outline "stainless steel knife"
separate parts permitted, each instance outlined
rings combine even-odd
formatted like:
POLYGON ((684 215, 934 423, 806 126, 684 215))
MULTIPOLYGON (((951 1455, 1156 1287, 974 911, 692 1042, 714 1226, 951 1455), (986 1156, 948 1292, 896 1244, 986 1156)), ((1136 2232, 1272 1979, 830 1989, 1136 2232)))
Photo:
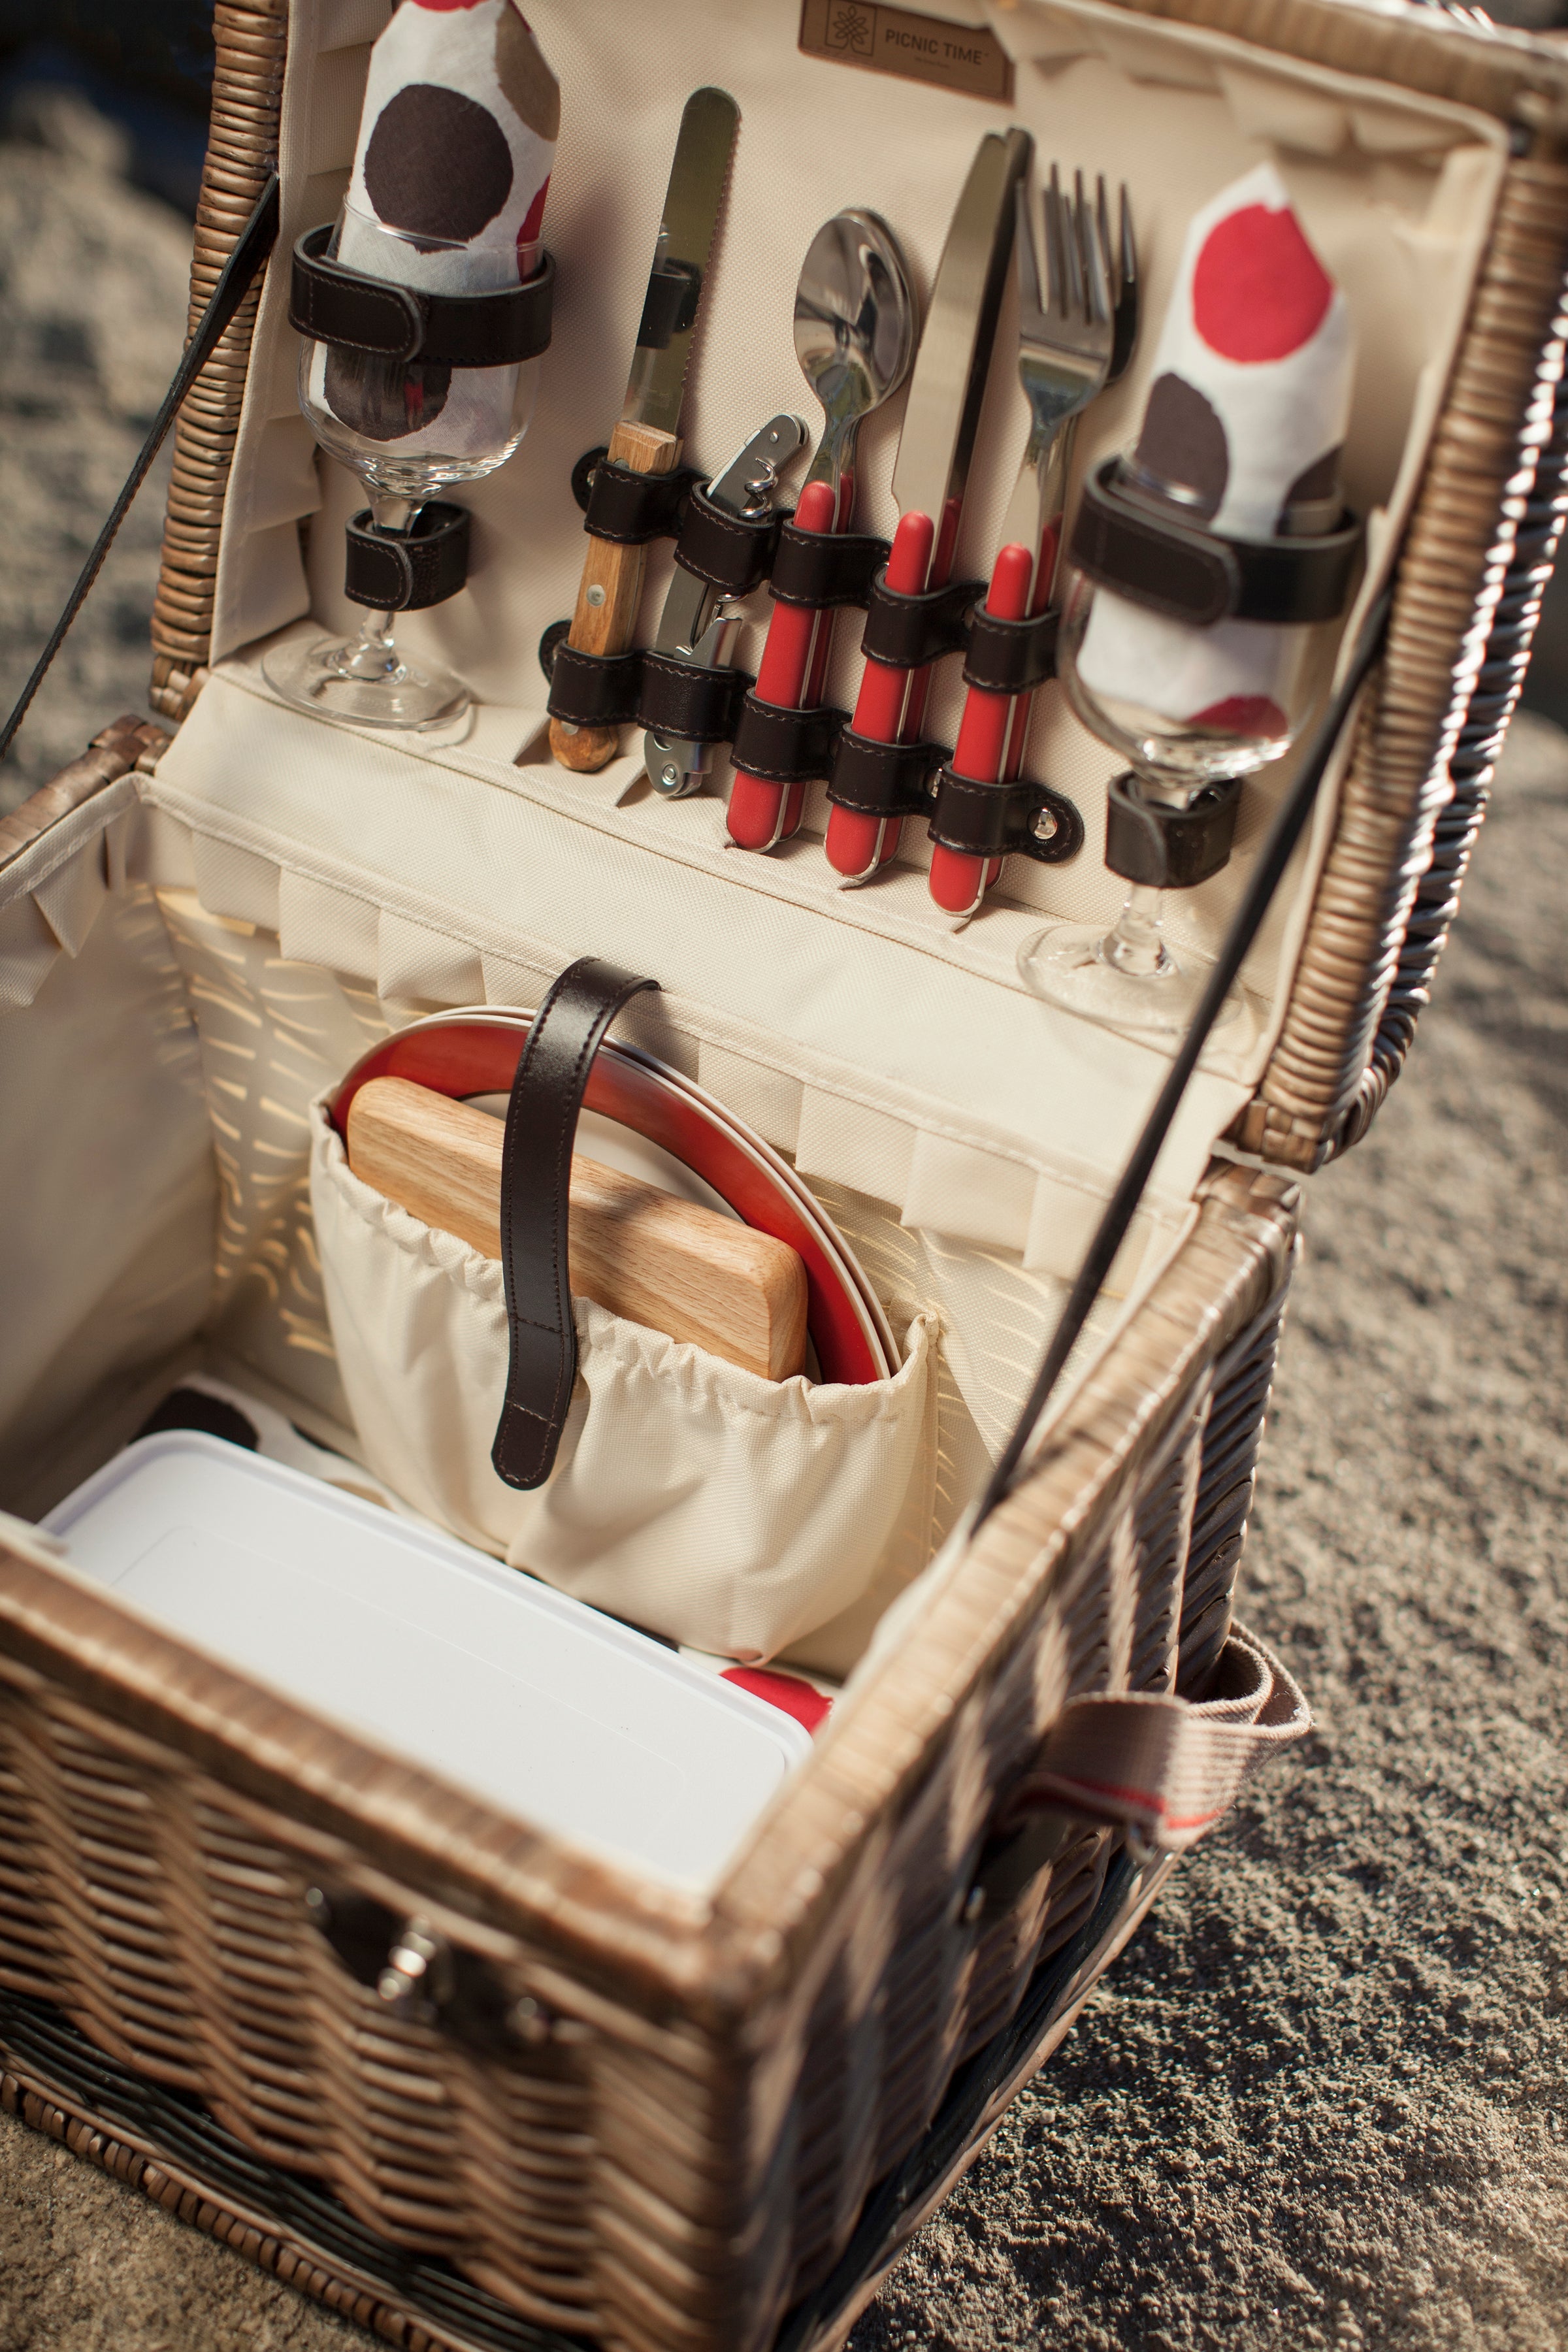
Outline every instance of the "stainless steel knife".
MULTIPOLYGON (((678 431, 686 372, 740 120, 734 98, 714 87, 693 91, 683 112, 623 409, 609 443, 608 457, 644 474, 670 471, 679 463, 681 445, 678 431)), ((645 549, 620 545, 590 536, 568 642, 574 649, 595 655, 620 655, 635 642, 645 567, 645 549)), ((618 749, 617 730, 551 721, 552 752, 568 769, 589 773, 604 767, 618 749)))

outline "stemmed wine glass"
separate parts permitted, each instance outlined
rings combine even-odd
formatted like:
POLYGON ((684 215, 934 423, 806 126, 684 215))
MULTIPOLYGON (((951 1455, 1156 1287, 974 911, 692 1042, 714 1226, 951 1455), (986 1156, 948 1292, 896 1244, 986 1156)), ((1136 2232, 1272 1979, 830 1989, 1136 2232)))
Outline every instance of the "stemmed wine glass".
MULTIPOLYGON (((308 339, 302 341, 298 378, 300 405, 320 446, 357 473, 367 486, 375 529, 386 534, 415 533, 423 504, 448 485, 482 478, 499 467, 517 447, 531 419, 540 367, 537 359, 483 368, 457 368, 427 360, 401 361, 308 339)), ((419 666, 401 654, 393 642, 393 613, 367 611, 357 637, 336 641, 288 638, 263 658, 264 675, 279 694, 310 710, 363 725, 417 730, 447 725, 462 715, 472 697, 456 675, 435 665, 419 666)), ((336 258, 374 278, 435 292, 476 294, 502 290, 531 276, 541 254, 537 245, 514 254, 403 234, 345 205, 331 248, 336 258)))
MULTIPOLYGON (((1300 736, 1326 683, 1337 629, 1227 619, 1205 627, 1138 611, 1079 572, 1071 579, 1058 652, 1058 668, 1071 708, 1089 730, 1130 762, 1131 774, 1120 780, 1124 803, 1217 814, 1230 785, 1282 757, 1300 736), (1165 713, 1184 705, 1197 715, 1176 720, 1165 713)), ((1178 956, 1163 935, 1164 887, 1132 880, 1117 923, 1106 933, 1092 924, 1055 923, 1029 937, 1018 953, 1018 970, 1027 986, 1045 1000, 1117 1030, 1165 1038, 1185 1030, 1208 977, 1209 961, 1184 948, 1178 956)), ((1233 991, 1218 1018, 1232 1018, 1242 1003, 1233 991)))

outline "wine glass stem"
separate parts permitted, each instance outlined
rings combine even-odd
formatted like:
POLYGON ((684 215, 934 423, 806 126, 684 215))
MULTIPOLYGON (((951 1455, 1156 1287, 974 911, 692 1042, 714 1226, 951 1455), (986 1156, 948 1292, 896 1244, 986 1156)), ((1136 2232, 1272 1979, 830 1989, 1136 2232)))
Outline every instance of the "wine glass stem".
MULTIPOLYGON (((395 670, 398 659, 393 643, 394 611, 366 611, 362 621, 359 640, 350 666, 355 674, 368 677, 382 672, 389 675, 395 670)), ((367 484, 374 525, 382 531, 401 533, 407 530, 416 510, 408 497, 386 491, 373 482, 367 484)))
POLYGON ((1163 893, 1154 886, 1136 884, 1131 887, 1117 923, 1101 944, 1100 958, 1119 971, 1133 976, 1152 977, 1171 969, 1172 959, 1162 937, 1163 893))

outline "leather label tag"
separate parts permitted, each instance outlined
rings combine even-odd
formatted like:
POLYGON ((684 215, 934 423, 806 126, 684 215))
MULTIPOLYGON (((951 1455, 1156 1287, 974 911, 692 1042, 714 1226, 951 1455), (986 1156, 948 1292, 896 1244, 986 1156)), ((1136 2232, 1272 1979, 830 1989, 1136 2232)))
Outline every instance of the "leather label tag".
POLYGON ((954 23, 869 0, 804 0, 799 39, 800 50, 814 58, 913 79, 987 100, 1007 101, 1012 93, 1012 62, 993 33, 984 28, 954 23))

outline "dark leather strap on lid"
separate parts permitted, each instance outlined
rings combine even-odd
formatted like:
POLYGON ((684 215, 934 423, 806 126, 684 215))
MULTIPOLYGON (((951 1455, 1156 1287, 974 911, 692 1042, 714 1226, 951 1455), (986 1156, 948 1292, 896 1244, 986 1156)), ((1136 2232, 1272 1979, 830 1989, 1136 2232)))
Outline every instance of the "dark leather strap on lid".
POLYGON ((346 530, 345 595, 353 602, 382 612, 427 609, 460 592, 466 582, 469 550, 470 511, 451 502, 433 500, 420 508, 405 531, 388 531, 376 525, 368 508, 351 519, 346 530))
POLYGON ((1056 653, 1060 614, 1051 609, 1020 620, 1001 619, 990 614, 983 604, 975 607, 969 620, 963 681, 991 691, 1015 695, 1034 690, 1056 675, 1056 653))
POLYGON ((304 233, 293 248, 289 307, 290 323, 306 337, 406 363, 417 359, 461 369, 512 364, 541 355, 551 342, 555 263, 548 254, 535 276, 520 286, 481 294, 452 295, 424 291, 371 277, 326 256, 334 227, 328 223, 304 233))
POLYGON ((748 673, 734 668, 700 667, 656 651, 643 654, 641 688, 636 715, 637 722, 667 742, 718 743, 730 740, 734 735, 743 698, 754 681, 748 673))
POLYGON ((571 965, 552 985, 530 1030, 511 1090, 504 1137, 501 1189, 501 1250, 510 1348, 507 1389, 492 1449, 492 1465, 509 1486, 528 1491, 544 1484, 552 1470, 576 1376, 577 1349, 571 1293, 568 1232, 571 1160, 581 1106, 595 1053, 616 1015, 634 994, 658 985, 596 959, 584 958, 571 965))
POLYGON ((718 506, 702 488, 693 488, 681 518, 676 560, 685 570, 730 596, 740 597, 755 589, 769 574, 787 510, 770 512, 753 520, 737 516, 718 506))
POLYGON ((890 591, 881 572, 872 583, 862 649, 866 656, 901 668, 915 670, 964 646, 970 609, 986 593, 985 583, 970 580, 912 594, 890 591))
POLYGON ((642 655, 635 651, 617 656, 597 656, 579 651, 563 640, 553 651, 547 709, 552 719, 577 726, 609 727, 631 723, 637 715, 642 674, 642 655))
POLYGON ((820 609, 868 605, 874 576, 887 565, 890 553, 890 542, 870 535, 804 531, 790 521, 781 530, 769 588, 775 600, 820 609))
POLYGON ((1130 882, 1163 888, 1194 887, 1222 869, 1230 857, 1242 785, 1241 777, 1231 777, 1204 787, 1189 808, 1180 809, 1149 798, 1135 773, 1129 772, 1112 779, 1108 788, 1105 861, 1110 869, 1130 882))
POLYGON ((1078 855, 1084 842, 1084 826, 1077 805, 1065 795, 1027 779, 1004 784, 968 779, 945 767, 937 780, 935 809, 929 828, 931 840, 949 849, 981 857, 1023 854, 1047 865, 1066 864, 1078 855))
POLYGON ((1139 494, 1119 479, 1120 460, 1113 457, 1086 480, 1070 546, 1070 561, 1091 579, 1136 604, 1192 625, 1206 626, 1229 617, 1282 625, 1308 625, 1337 618, 1346 606, 1364 537, 1362 524, 1351 516, 1332 533, 1249 540, 1219 535, 1184 518, 1177 508, 1139 494))
POLYGON ((922 741, 889 745, 863 738, 847 725, 840 733, 828 787, 828 797, 835 804, 859 814, 886 818, 930 814, 935 775, 952 755, 943 746, 922 741))
POLYGON ((600 459, 589 474, 584 529, 594 536, 617 545, 646 545, 658 539, 677 536, 680 529, 685 502, 701 478, 693 468, 684 467, 660 473, 641 473, 608 457, 600 459))
POLYGON ((763 782, 792 784, 829 777, 840 732, 849 723, 847 712, 826 706, 795 709, 762 701, 753 691, 746 696, 733 740, 733 764, 763 782))

